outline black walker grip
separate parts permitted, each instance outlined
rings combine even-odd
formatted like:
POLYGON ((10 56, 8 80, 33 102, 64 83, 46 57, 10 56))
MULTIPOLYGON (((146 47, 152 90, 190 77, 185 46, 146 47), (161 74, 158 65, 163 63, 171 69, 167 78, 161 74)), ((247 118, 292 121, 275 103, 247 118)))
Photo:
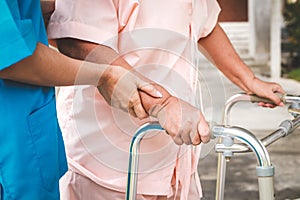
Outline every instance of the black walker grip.
MULTIPOLYGON (((250 97, 250 101, 253 103, 257 103, 261 102, 273 104, 275 105, 275 103, 269 99, 262 97, 260 97, 254 94, 251 94, 250 97)), ((284 104, 285 102, 285 94, 277 93, 275 93, 281 100, 284 104)))

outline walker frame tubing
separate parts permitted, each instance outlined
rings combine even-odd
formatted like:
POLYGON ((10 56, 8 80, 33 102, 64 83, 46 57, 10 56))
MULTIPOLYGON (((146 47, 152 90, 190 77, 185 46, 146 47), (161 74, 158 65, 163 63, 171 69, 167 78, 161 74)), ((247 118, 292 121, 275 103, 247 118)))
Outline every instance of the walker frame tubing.
MULTIPOLYGON (((253 101, 253 97, 245 94, 237 94, 230 98, 225 105, 223 120, 223 126, 214 125, 212 132, 214 137, 218 136, 223 137, 223 141, 227 139, 232 140, 232 144, 228 145, 220 143, 215 145, 216 152, 219 152, 218 165, 218 169, 216 191, 216 200, 223 200, 226 170, 226 162, 224 152, 229 151, 233 153, 244 153, 252 150, 256 155, 258 163, 257 170, 257 175, 258 173, 260 199, 274 199, 274 189, 273 182, 274 168, 271 164, 268 152, 265 147, 271 144, 281 138, 289 134, 300 125, 300 114, 293 120, 289 120, 278 129, 261 140, 259 140, 249 131, 240 127, 229 127, 229 114, 232 107, 235 103, 243 101, 253 101), (233 139, 239 140, 244 143, 238 144, 234 144, 233 139)), ((131 142, 127 182, 126 200, 136 200, 137 186, 138 167, 139 149, 140 143, 148 130, 163 130, 163 129, 158 122, 151 122, 143 125, 137 130, 131 142)), ((294 102, 300 105, 300 97, 290 96, 283 96, 285 102, 290 103, 294 102)), ((256 97, 256 102, 261 101, 266 101, 256 97)))
MULTIPOLYGON (((259 176, 259 189, 260 199, 274 199, 274 190, 273 181, 274 169, 271 165, 269 160, 269 156, 267 151, 264 152, 265 147, 268 146, 279 139, 293 132, 300 124, 300 115, 297 115, 295 119, 291 120, 286 120, 282 122, 279 129, 271 133, 260 141, 260 140, 248 143, 246 138, 250 138, 252 139, 257 138, 248 131, 239 127, 229 127, 229 114, 232 107, 237 103, 242 101, 261 102, 259 101, 267 102, 271 102, 265 99, 254 96, 243 94, 238 94, 233 96, 226 102, 224 112, 223 118, 223 122, 224 126, 215 126, 214 128, 215 136, 219 136, 223 137, 223 143, 216 144, 215 149, 218 154, 219 152, 218 159, 217 182, 216 185, 216 200, 223 200, 224 196, 224 191, 226 171, 226 159, 224 153, 225 152, 238 153, 242 153, 249 152, 251 148, 251 150, 255 152, 258 162, 257 172, 259 176), (240 140, 246 144, 234 144, 233 139, 240 140), (267 174, 268 177, 271 177, 266 181, 261 177, 263 173, 267 174), (261 156, 264 156, 264 164, 262 164, 261 156), (228 140, 232 140, 232 144, 228 144, 228 140), (261 173, 261 169, 265 170, 266 172, 261 173), (257 150, 263 151, 258 154, 257 150), (227 144, 224 143, 224 140, 227 140, 227 144), (262 190, 269 190, 266 192, 260 190, 262 190), (234 133, 238 131, 240 133, 234 133)), ((299 109, 300 101, 300 96, 284 95, 280 97, 285 103, 290 104, 297 104, 299 109)))
POLYGON ((129 163, 127 181, 126 200, 136 200, 137 188, 138 167, 139 157, 139 151, 140 143, 143 138, 149 130, 163 130, 163 129, 159 124, 158 122, 150 122, 141 126, 135 133, 133 138, 131 142, 130 149, 129 163))

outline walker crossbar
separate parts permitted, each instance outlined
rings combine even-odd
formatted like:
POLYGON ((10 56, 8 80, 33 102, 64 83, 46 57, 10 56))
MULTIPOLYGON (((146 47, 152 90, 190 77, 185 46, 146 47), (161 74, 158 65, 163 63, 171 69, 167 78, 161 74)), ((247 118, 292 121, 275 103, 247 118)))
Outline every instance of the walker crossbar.
POLYGON ((300 96, 286 95, 288 94, 282 95, 278 94, 282 101, 287 104, 291 104, 288 110, 296 119, 290 120, 286 120, 281 123, 278 129, 259 141, 250 131, 239 127, 229 126, 229 114, 232 107, 235 103, 243 101, 272 103, 269 100, 252 95, 238 94, 233 96, 226 102, 224 111, 223 122, 224 126, 215 126, 213 129, 213 135, 222 137, 222 143, 216 144, 214 149, 219 153, 218 158, 217 185, 216 186, 216 200, 223 200, 224 196, 224 191, 226 171, 226 161, 230 160, 234 153, 242 153, 249 152, 251 149, 255 154, 258 161, 257 172, 259 187, 259 194, 260 200, 274 200, 274 183, 273 185, 274 167, 270 164, 268 152, 264 148, 268 146, 279 139, 293 132, 300 124, 299 108, 300 106, 300 96), (241 144, 234 144, 234 138, 242 142, 241 144))
MULTIPOLYGON (((286 136, 291 133, 298 127, 300 126, 300 116, 299 116, 292 120, 287 120, 283 121, 277 130, 271 133, 267 136, 261 139, 262 144, 266 147, 270 145, 279 139, 286 136)), ((251 152, 251 150, 248 146, 248 145, 242 143, 238 144, 233 144, 230 146, 222 144, 224 143, 220 143, 215 145, 215 151, 218 153, 222 153, 225 151, 230 151, 234 153, 242 153, 251 152)), ((215 136, 220 134, 214 134, 215 136)))
MULTIPOLYGON (((274 168, 271 164, 268 152, 262 142, 258 139, 249 131, 240 127, 214 126, 212 131, 215 136, 228 137, 232 139, 236 139, 244 143, 255 153, 258 163, 258 165, 256 169, 259 182, 259 193, 260 199, 269 200, 274 200, 274 185, 273 181, 274 173, 274 168)), ((226 150, 223 152, 230 151, 231 150, 226 150)), ((224 177, 225 175, 225 171, 223 171, 224 177)))
MULTIPOLYGON (((279 139, 293 132, 300 124, 300 115, 298 114, 300 111, 300 97, 291 95, 281 95, 282 101, 288 104, 292 104, 288 110, 295 118, 292 120, 286 120, 282 122, 277 130, 260 140, 255 137, 251 132, 243 128, 234 126, 229 126, 229 114, 232 107, 235 103, 243 101, 256 102, 268 102, 268 100, 251 95, 241 94, 237 94, 230 98, 225 105, 223 120, 223 125, 216 125, 212 127, 212 136, 222 138, 222 143, 216 144, 215 149, 218 154, 219 152, 216 194, 216 200, 223 200, 226 170, 226 160, 231 157, 235 153, 243 153, 251 151, 255 153, 258 163, 256 170, 258 178, 260 200, 274 200, 274 185, 273 181, 274 173, 274 168, 271 164, 268 152, 265 148, 279 139), (234 143, 235 139, 243 143, 234 143)), ((153 122, 149 123, 146 123, 137 130, 132 140, 130 147, 130 152, 128 174, 126 196, 126 200, 135 200, 137 191, 138 162, 140 142, 148 131, 153 130, 163 130, 163 129, 158 122, 153 122)))
POLYGON ((234 126, 230 127, 222 126, 214 126, 212 130, 212 133, 216 136, 224 137, 228 137, 239 140, 240 141, 244 143, 251 148, 252 151, 255 152, 259 166, 269 166, 271 165, 269 155, 265 147, 260 140, 259 140, 249 131, 240 127, 236 127, 234 126))

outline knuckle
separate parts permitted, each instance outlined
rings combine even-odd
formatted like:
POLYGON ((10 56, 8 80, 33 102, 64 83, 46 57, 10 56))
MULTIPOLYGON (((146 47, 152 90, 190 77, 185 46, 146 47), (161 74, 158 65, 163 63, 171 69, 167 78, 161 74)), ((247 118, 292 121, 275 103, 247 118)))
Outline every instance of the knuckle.
POLYGON ((200 137, 196 137, 196 139, 195 137, 192 143, 194 145, 199 145, 201 142, 200 137))
POLYGON ((183 140, 182 139, 178 137, 174 137, 173 139, 175 143, 175 144, 180 145, 184 144, 183 143, 183 140))
POLYGON ((191 140, 189 136, 190 135, 185 134, 183 135, 181 136, 183 137, 181 137, 185 144, 190 145, 191 144, 191 140))
POLYGON ((172 127, 168 127, 167 130, 169 134, 169 135, 174 136, 179 136, 181 133, 180 128, 176 126, 170 126, 172 127))

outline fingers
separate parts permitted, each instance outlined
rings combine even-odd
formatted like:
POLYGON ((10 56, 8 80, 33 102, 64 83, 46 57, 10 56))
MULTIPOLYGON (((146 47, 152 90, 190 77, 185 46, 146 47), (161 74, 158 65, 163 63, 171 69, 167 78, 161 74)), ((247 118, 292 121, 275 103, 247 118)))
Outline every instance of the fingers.
MULTIPOLYGON (((182 133, 181 136, 181 138, 184 144, 188 145, 192 144, 192 143, 191 139, 190 134, 192 134, 192 131, 187 131, 186 133, 182 133)), ((193 128, 192 130, 194 130, 193 128)))
POLYGON ((173 139, 175 143, 175 144, 180 145, 182 145, 184 143, 183 139, 182 139, 180 134, 178 134, 174 137, 173 138, 173 139))
POLYGON ((195 129, 194 133, 195 131, 195 133, 191 135, 192 141, 191 140, 192 145, 199 145, 201 142, 200 134, 199 134, 197 129, 195 129))
POLYGON ((166 132, 173 140, 175 144, 180 145, 185 144, 190 145, 191 143, 190 135, 189 134, 189 130, 186 130, 186 132, 182 132, 185 130, 180 127, 175 125, 176 126, 164 127, 166 132))
POLYGON ((273 108, 277 106, 284 106, 284 103, 282 102, 282 98, 280 94, 279 95, 279 91, 275 91, 276 93, 272 92, 274 91, 269 91, 268 94, 265 94, 264 97, 271 100, 272 102, 273 103, 268 102, 264 102, 264 101, 258 103, 258 105, 264 107, 273 108))
POLYGON ((276 84, 274 84, 272 89, 266 97, 270 99, 275 105, 274 105, 270 103, 264 103, 262 102, 258 104, 261 106, 273 108, 277 106, 284 106, 284 102, 283 104, 280 94, 279 96, 279 93, 283 94, 285 93, 283 89, 282 89, 280 85, 276 84))
POLYGON ((137 78, 136 81, 137 81, 136 86, 137 87, 130 99, 129 102, 129 112, 131 115, 140 119, 143 119, 149 117, 148 113, 146 111, 141 102, 140 96, 137 89, 141 90, 146 93, 156 98, 161 98, 162 96, 162 94, 151 84, 147 83, 136 77, 137 78))
POLYGON ((210 131, 209 126, 205 120, 200 120, 200 124, 199 122, 197 129, 200 136, 200 138, 201 142, 206 143, 208 143, 210 139, 210 131))
MULTIPOLYGON (((259 102, 258 105, 264 107, 270 108, 274 108, 278 105, 271 104, 269 103, 259 102)), ((281 106, 281 105, 280 104, 280 106, 281 106)))
POLYGON ((105 99, 112 107, 119 108, 124 111, 130 113, 131 115, 140 119, 143 119, 148 117, 147 111, 145 109, 142 104, 142 100, 140 99, 139 90, 140 90, 156 98, 160 98, 163 96, 153 85, 146 82, 133 73, 121 67, 115 66, 109 68, 111 71, 106 72, 110 75, 107 79, 103 84, 105 95, 101 92, 105 99))
POLYGON ((139 103, 133 107, 133 109, 135 113, 137 118, 142 119, 147 118, 148 116, 148 115, 141 104, 142 103, 139 103))
POLYGON ((272 93, 272 95, 271 93, 269 97, 270 99, 271 100, 277 105, 280 106, 284 106, 284 105, 281 99, 278 95, 275 94, 277 93, 272 93))
POLYGON ((135 112, 133 107, 129 107, 128 109, 128 113, 134 117, 138 117, 137 116, 135 112))
POLYGON ((194 126, 190 124, 185 126, 180 132, 176 133, 172 133, 174 142, 178 145, 186 144, 187 145, 198 145, 202 142, 205 143, 209 142, 210 138, 210 133, 208 124, 204 121, 205 122, 200 123, 196 126, 194 126))
POLYGON ((183 130, 184 131, 181 135, 182 141, 183 139, 184 144, 189 145, 199 145, 201 143, 200 134, 199 134, 197 126, 193 125, 190 123, 186 124, 186 125, 183 130))
POLYGON ((282 87, 281 86, 281 85, 275 83, 275 85, 274 92, 278 92, 282 94, 286 93, 282 87))
POLYGON ((253 87, 252 93, 256 94, 256 95, 270 99, 276 106, 272 105, 270 104, 272 103, 262 103, 264 102, 259 103, 259 105, 272 108, 278 106, 284 106, 284 105, 281 99, 276 93, 279 93, 284 94, 285 92, 282 87, 278 84, 273 82, 266 82, 261 80, 257 78, 253 79, 253 87))
MULTIPOLYGON (((275 91, 275 92, 279 92, 279 93, 283 94, 287 93, 285 91, 281 86, 282 85, 276 84, 275 91)), ((284 103, 281 101, 283 100, 278 97, 278 98, 281 100, 277 102, 280 102, 276 105, 283 106, 284 106, 284 103)))
POLYGON ((138 83, 138 89, 139 89, 145 92, 151 96, 156 98, 160 98, 163 97, 160 91, 157 90, 153 85, 149 83, 141 82, 142 83, 138 83))
POLYGON ((139 95, 137 91, 135 91, 131 97, 131 98, 129 102, 129 112, 131 115, 140 119, 143 119, 148 117, 148 115, 145 110, 141 103, 139 95))
POLYGON ((186 144, 187 145, 198 145, 202 142, 202 138, 204 140, 203 143, 207 143, 210 139, 209 130, 207 135, 207 133, 205 133, 202 137, 199 133, 197 128, 194 128, 189 131, 185 133, 177 134, 173 137, 174 142, 178 145, 186 144))

